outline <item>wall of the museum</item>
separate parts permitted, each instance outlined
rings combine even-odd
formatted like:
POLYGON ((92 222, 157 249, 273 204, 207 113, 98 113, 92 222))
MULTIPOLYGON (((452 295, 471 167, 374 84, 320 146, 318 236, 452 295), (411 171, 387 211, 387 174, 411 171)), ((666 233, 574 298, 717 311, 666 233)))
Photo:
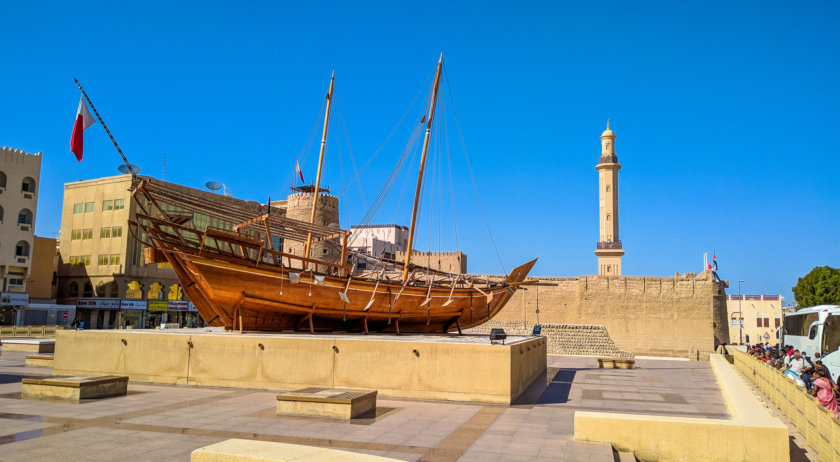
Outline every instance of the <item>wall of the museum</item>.
POLYGON ((716 281, 709 270, 700 274, 693 273, 679 274, 672 277, 610 276, 584 276, 565 278, 531 278, 551 286, 532 286, 525 290, 519 290, 494 320, 568 324, 597 324, 605 326, 618 347, 638 355, 651 355, 685 357, 691 352, 712 352, 718 343, 729 342, 725 289, 728 283, 716 281))

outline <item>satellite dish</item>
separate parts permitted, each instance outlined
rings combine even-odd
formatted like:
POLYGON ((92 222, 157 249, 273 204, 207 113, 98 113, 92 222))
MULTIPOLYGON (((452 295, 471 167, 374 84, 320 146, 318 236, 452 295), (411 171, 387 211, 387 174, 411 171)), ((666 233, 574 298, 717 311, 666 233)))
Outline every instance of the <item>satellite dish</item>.
POLYGON ((212 191, 216 191, 221 189, 222 188, 222 184, 216 181, 209 181, 205 183, 205 187, 210 190, 212 191))
POLYGON ((132 164, 122 164, 118 166, 118 170, 120 173, 127 174, 131 173, 132 174, 138 174, 141 170, 139 166, 132 164))

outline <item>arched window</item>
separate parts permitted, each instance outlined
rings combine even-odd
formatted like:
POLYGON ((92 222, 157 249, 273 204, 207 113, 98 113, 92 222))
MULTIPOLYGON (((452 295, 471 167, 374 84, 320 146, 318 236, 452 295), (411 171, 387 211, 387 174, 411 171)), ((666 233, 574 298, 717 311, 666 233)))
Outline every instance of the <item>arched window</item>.
POLYGON ((22 209, 19 213, 18 220, 18 224, 22 224, 31 225, 32 223, 33 217, 33 213, 28 209, 22 209))
POLYGON ((96 291, 96 296, 99 297, 104 297, 106 296, 107 288, 106 284, 102 281, 100 281, 97 286, 96 291))
POLYGON ((6 187, 7 177, 5 173, 6 172, 0 171, 0 188, 4 188, 6 187))
POLYGON ((4 218, 4 210, 2 206, 0 206, 0 223, 2 223, 4 218))
POLYGON ((113 281, 110 285, 110 297, 115 298, 119 297, 118 296, 118 285, 117 281, 113 281))
POLYGON ((35 193, 36 184, 34 179, 30 177, 27 177, 23 179, 21 186, 21 190, 22 192, 26 192, 35 193))
POLYGON ((71 297, 78 297, 79 293, 79 287, 77 282, 73 281, 70 283, 68 296, 71 297))
POLYGON ((29 257, 30 251, 30 246, 28 242, 24 241, 20 241, 16 244, 15 251, 15 257, 29 257))
POLYGON ((92 282, 86 281, 88 282, 85 282, 83 293, 83 297, 92 297, 93 295, 93 287, 91 283, 92 282))

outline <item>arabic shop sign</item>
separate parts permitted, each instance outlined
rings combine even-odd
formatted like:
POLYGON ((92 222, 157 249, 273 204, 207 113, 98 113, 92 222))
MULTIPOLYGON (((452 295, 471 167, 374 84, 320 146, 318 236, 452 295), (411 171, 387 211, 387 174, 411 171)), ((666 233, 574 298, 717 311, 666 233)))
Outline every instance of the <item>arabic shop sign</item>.
POLYGON ((7 293, 3 292, 5 293, 0 294, 0 306, 21 306, 29 304, 29 295, 25 293, 7 293))
POLYGON ((99 309, 107 309, 116 310, 120 309, 120 299, 100 298, 79 298, 76 302, 76 308, 99 309))
POLYGON ((147 310, 147 302, 140 300, 121 300, 120 308, 124 310, 147 310))
POLYGON ((153 312, 168 312, 169 302, 165 301, 148 301, 148 311, 153 312))

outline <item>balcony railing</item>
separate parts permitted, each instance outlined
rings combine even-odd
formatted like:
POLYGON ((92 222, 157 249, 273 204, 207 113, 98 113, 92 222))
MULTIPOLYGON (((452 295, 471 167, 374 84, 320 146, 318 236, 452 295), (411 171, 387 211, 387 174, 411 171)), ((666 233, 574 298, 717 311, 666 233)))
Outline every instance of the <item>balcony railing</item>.
POLYGON ((617 163, 617 156, 615 155, 608 155, 606 156, 600 156, 599 159, 599 163, 617 163))
POLYGON ((617 241, 613 242, 597 242, 597 249, 622 249, 622 242, 620 241, 617 241))

